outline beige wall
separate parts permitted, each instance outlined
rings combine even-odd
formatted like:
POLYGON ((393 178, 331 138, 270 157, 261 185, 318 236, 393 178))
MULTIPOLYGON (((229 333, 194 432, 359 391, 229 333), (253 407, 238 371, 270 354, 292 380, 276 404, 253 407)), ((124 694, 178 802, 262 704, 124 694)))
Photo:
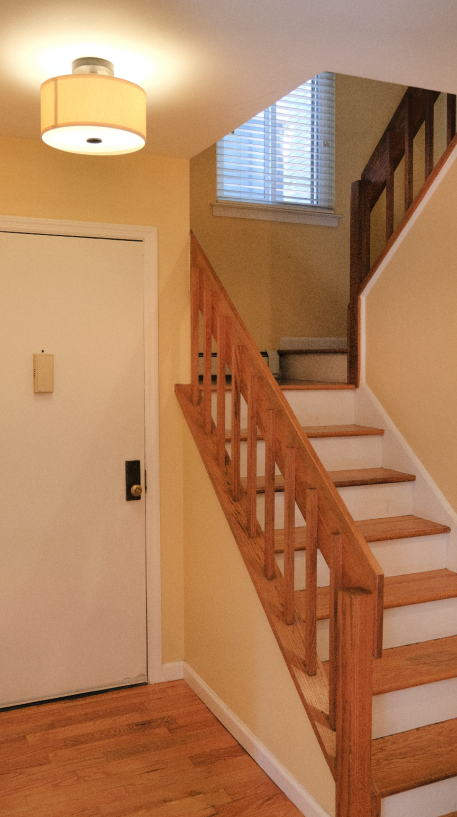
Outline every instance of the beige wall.
POLYGON ((142 153, 110 158, 83 157, 57 152, 38 141, 1 138, 0 143, 0 213, 5 215, 63 219, 154 226, 158 228, 159 275, 159 333, 161 512, 163 639, 164 662, 182 659, 184 650, 183 614, 183 506, 181 413, 174 395, 174 383, 189 380, 188 248, 189 214, 188 161, 153 156, 142 153))
POLYGON ((453 507, 457 512, 457 387, 456 383, 457 339, 456 323, 457 307, 457 222, 456 218, 457 166, 455 162, 410 230, 366 299, 367 334, 366 338, 367 382, 453 507))
POLYGON ((262 607, 191 435, 186 425, 184 429, 184 477, 187 488, 184 501, 185 535, 185 621, 186 660, 195 671, 289 771, 316 799, 330 814, 334 813, 334 782, 272 632, 262 607))
POLYGON ((343 216, 338 228, 323 227, 220 217, 213 217, 210 204, 216 200, 216 146, 211 147, 191 160, 191 225, 257 344, 261 348, 277 348, 281 336, 346 337, 346 311, 349 298, 349 230, 350 184, 358 178, 405 90, 402 86, 392 85, 337 74, 335 132, 336 160, 335 211, 343 216))

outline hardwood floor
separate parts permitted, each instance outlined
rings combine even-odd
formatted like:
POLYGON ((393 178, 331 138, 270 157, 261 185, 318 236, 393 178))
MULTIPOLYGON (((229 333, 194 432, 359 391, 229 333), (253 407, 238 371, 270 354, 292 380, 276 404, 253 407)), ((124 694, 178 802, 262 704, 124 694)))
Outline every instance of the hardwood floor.
POLYGON ((263 772, 198 698, 183 680, 169 683, 118 690, 0 712, 0 814, 5 817, 125 817, 132 815, 140 817, 213 817, 300 817, 301 813, 263 772))

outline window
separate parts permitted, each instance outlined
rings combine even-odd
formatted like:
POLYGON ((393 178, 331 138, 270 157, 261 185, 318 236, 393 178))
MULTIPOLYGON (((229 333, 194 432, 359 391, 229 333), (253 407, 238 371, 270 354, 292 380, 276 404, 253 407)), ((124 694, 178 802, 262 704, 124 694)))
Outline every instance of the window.
POLYGON ((334 74, 325 72, 310 80, 218 142, 217 147, 217 201, 247 202, 252 204, 301 206, 329 210, 333 209, 334 167, 334 74))

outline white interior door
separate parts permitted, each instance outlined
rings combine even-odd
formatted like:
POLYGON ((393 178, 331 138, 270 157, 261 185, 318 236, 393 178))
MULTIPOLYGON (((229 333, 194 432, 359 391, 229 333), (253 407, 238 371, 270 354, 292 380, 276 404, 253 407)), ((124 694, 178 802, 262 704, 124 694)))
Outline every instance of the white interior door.
POLYGON ((140 460, 144 475, 143 242, 53 235, 0 233, 0 409, 1 415, 0 524, 0 706, 146 680, 145 497, 128 503, 125 498, 125 460, 140 460), (43 352, 55 355, 55 385, 53 394, 33 393, 32 355, 43 352))

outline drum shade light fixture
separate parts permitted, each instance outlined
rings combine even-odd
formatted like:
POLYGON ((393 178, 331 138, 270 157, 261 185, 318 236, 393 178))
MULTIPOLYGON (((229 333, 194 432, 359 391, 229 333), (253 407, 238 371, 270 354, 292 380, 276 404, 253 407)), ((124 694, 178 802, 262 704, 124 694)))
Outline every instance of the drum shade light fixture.
POLYGON ((124 154, 139 150, 144 146, 146 134, 146 95, 144 90, 134 83, 115 77, 112 62, 97 58, 85 57, 72 62, 72 74, 55 77, 44 82, 41 87, 41 132, 43 141, 52 147, 68 152, 103 156, 124 154))

